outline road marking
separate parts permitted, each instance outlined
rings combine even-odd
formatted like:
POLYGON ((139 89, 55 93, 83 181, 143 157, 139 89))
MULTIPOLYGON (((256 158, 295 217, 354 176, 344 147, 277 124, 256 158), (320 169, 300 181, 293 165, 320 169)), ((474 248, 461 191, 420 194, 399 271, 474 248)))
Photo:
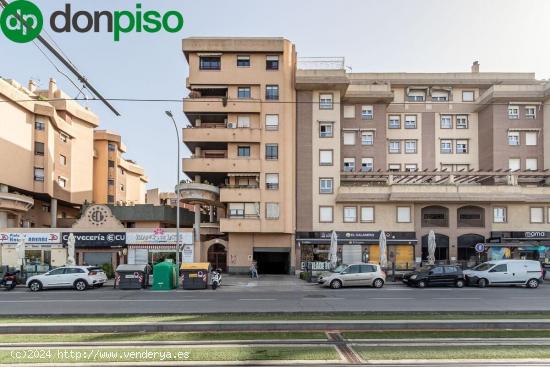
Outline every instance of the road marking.
POLYGON ((82 302, 86 303, 93 302, 184 302, 207 301, 213 301, 213 299, 168 299, 164 300, 158 299, 57 299, 53 300, 4 300, 0 301, 0 303, 21 303, 54 302, 82 302))
POLYGON ((274 301, 277 299, 267 298, 251 298, 247 299, 239 299, 239 301, 274 301))
POLYGON ((437 297, 432 299, 443 300, 481 300, 481 298, 477 298, 459 297, 437 297))
POLYGON ((373 297, 368 299, 381 300, 410 300, 415 298, 394 297, 373 297))

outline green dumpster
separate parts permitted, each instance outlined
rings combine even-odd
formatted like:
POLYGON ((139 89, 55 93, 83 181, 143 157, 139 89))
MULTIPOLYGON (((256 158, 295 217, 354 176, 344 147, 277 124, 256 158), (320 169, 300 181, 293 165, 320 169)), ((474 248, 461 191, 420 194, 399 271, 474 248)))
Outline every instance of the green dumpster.
POLYGON ((171 259, 166 259, 165 261, 157 264, 153 267, 153 290, 169 290, 177 288, 177 273, 176 266, 171 259))

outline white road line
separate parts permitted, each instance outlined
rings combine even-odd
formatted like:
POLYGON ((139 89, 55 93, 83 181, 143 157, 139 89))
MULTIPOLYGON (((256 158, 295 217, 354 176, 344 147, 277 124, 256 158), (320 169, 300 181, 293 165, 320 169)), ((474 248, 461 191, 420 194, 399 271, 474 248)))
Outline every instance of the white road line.
POLYGON ((416 298, 412 298, 396 297, 372 297, 367 299, 380 300, 409 300, 414 299, 416 298))
POLYGON ((477 298, 459 297, 441 297, 437 298, 438 297, 432 299, 441 300, 481 300, 481 298, 477 298))
POLYGON ((247 299, 239 299, 239 301, 274 301, 277 299, 267 298, 251 298, 247 299))
POLYGON ((208 301, 213 301, 213 299, 167 299, 165 300, 157 299, 103 299, 58 299, 54 300, 4 300, 0 301, 0 304, 5 303, 33 303, 58 302, 83 302, 87 303, 94 302, 185 302, 208 301))

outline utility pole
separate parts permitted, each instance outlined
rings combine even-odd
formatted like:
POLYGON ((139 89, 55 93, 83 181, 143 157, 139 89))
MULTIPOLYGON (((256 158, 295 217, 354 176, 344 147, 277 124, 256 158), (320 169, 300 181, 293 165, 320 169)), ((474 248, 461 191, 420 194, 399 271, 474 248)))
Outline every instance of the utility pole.
POLYGON ((172 121, 176 130, 177 144, 177 184, 175 189, 176 193, 176 240, 176 262, 178 274, 179 274, 180 264, 180 254, 181 250, 180 245, 180 237, 179 233, 180 227, 180 144, 179 131, 175 120, 171 111, 167 110, 165 113, 172 121))

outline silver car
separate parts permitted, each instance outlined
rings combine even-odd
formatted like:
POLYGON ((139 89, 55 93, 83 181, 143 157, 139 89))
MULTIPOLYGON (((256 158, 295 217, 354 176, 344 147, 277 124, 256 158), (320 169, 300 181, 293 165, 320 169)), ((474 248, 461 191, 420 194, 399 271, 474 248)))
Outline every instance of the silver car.
POLYGON ((376 288, 382 288, 385 282, 386 275, 379 265, 367 263, 356 263, 352 264, 343 264, 337 267, 332 271, 321 274, 318 279, 318 283, 326 287, 330 287, 336 289, 347 286, 372 286, 376 288))

